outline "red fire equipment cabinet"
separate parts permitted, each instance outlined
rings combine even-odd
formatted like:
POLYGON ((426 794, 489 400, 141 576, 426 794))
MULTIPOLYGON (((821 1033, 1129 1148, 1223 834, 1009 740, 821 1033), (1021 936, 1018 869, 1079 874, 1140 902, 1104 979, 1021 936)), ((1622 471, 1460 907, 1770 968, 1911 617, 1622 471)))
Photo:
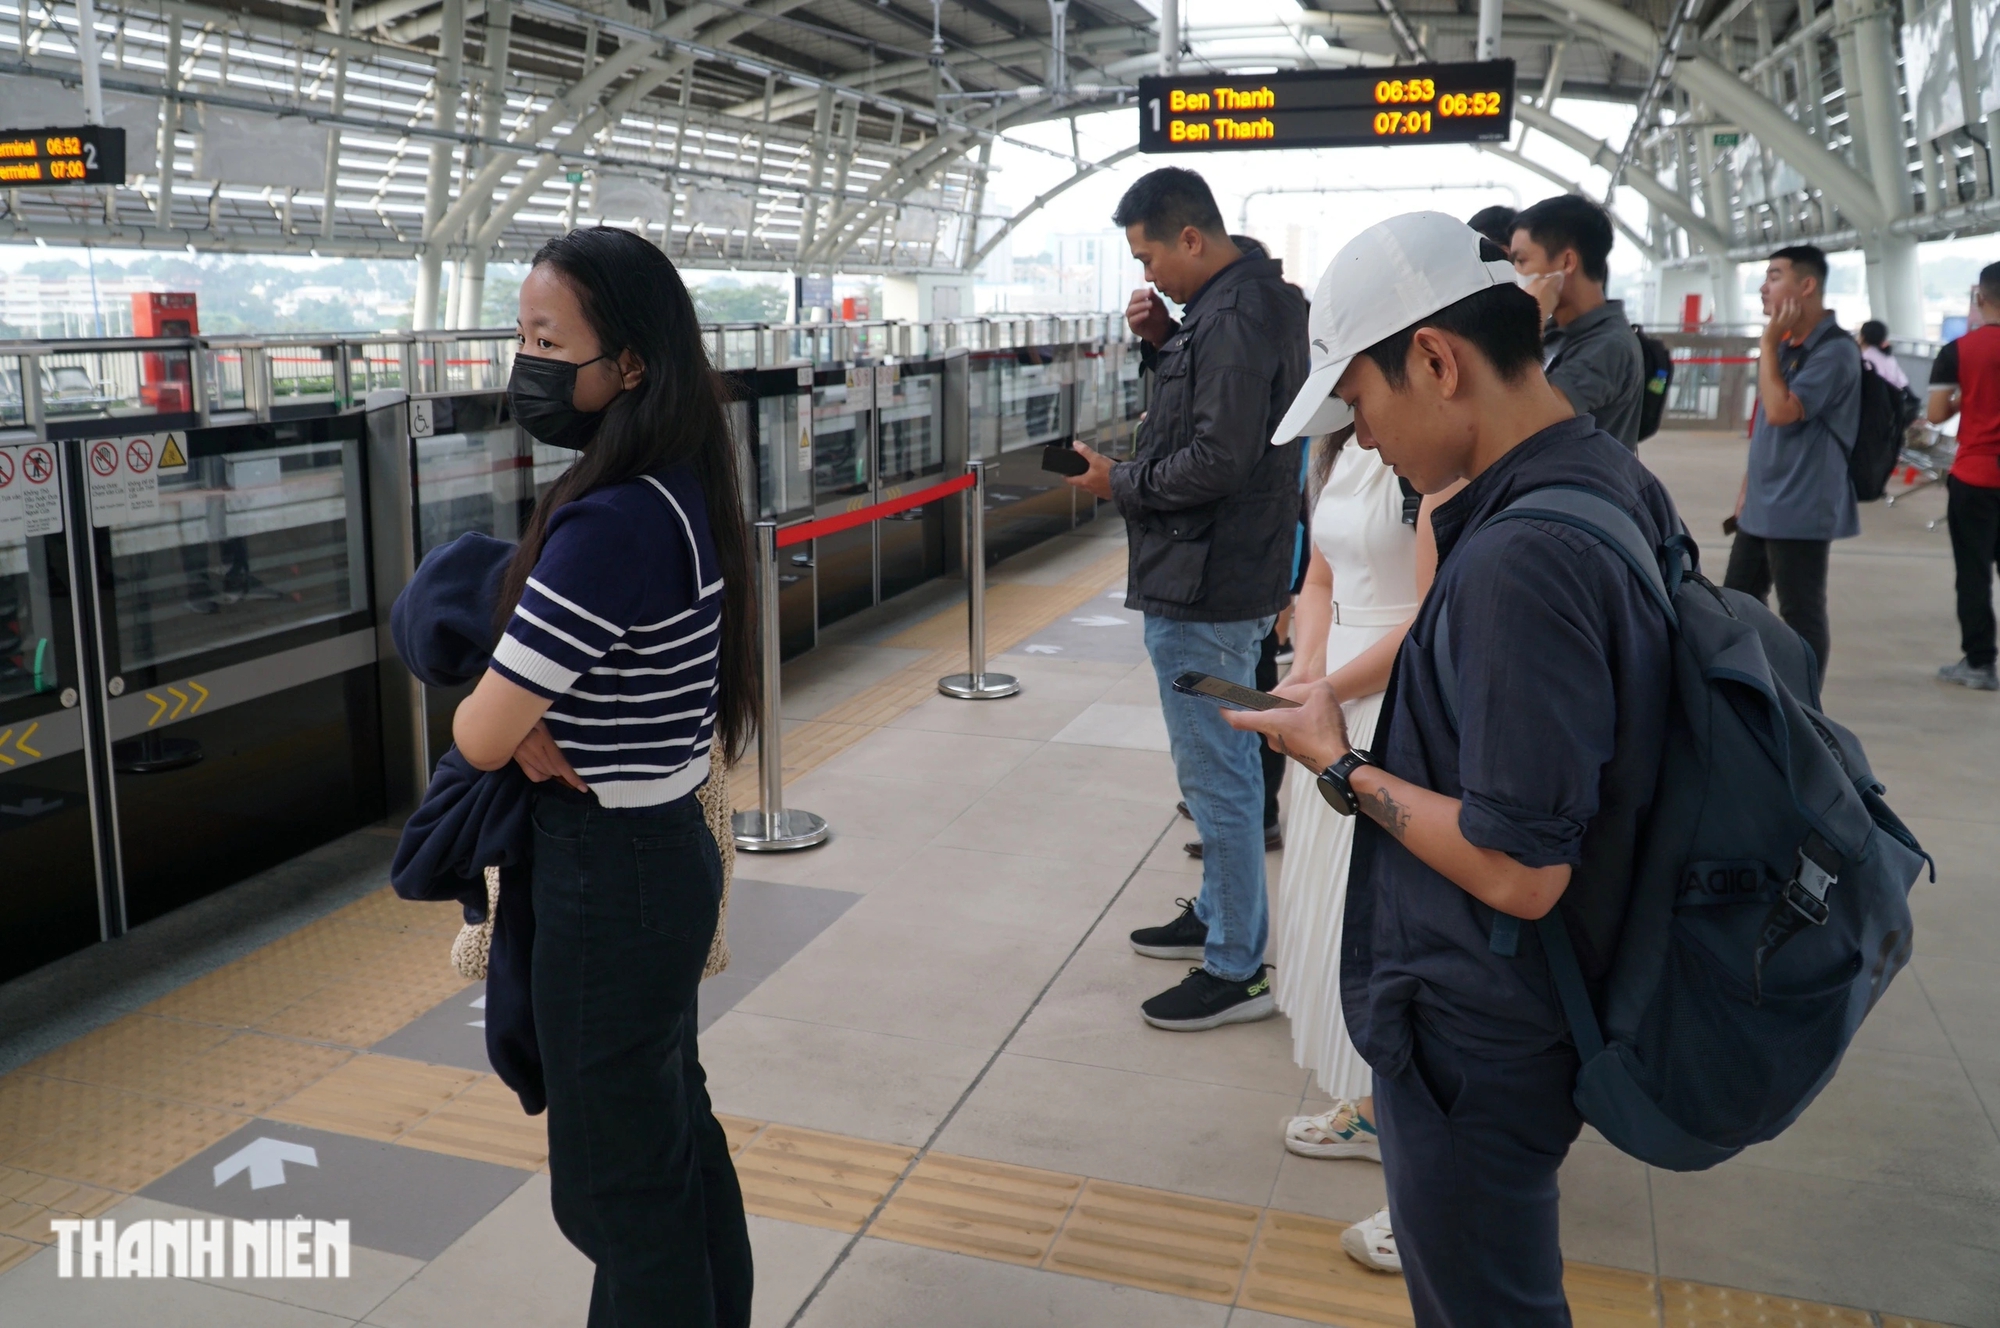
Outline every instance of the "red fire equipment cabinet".
MULTIPOLYGON (((132 294, 134 336, 141 338, 187 338, 199 335, 196 294, 189 292, 141 292, 132 294)), ((140 395, 143 405, 164 413, 191 412, 194 408, 190 354, 185 352, 173 354, 143 354, 140 395)))

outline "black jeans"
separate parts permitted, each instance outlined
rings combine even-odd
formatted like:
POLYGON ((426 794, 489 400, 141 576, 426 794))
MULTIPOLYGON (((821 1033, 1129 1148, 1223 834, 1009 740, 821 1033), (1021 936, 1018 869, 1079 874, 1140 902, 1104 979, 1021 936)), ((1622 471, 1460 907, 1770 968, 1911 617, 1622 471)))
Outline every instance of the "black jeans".
POLYGON ((1830 629, 1827 604, 1827 584, 1830 541, 1816 540, 1769 539, 1737 531, 1725 574, 1725 586, 1767 601, 1774 584, 1777 594, 1779 616, 1811 646, 1817 658, 1820 676, 1824 679, 1830 652, 1830 629))
POLYGON ((1583 1122, 1571 1101, 1578 1070, 1577 1055, 1567 1044, 1535 1055, 1504 1059, 1484 1059, 1417 1028, 1410 1063, 1395 1078, 1375 1075, 1375 1102, 1392 1225, 1418 1328, 1566 1328, 1571 1322, 1563 1287, 1557 1173, 1583 1122))
POLYGON ((607 813, 591 796, 545 787, 534 797, 533 895, 537 924, 533 956, 533 1005, 547 1083, 552 1208, 560 1230, 597 1266, 588 1321, 590 1328, 746 1328, 751 1317, 752 1260, 741 1194, 724 1133, 713 1115, 696 1049, 696 994, 717 921, 721 881, 720 855, 694 795, 643 815, 607 813))
MULTIPOLYGON (((1286 757, 1271 750, 1268 744, 1259 743, 1264 796, 1262 825, 1267 830, 1277 825, 1279 818, 1279 792, 1285 771, 1286 757)), ((1254 677, 1254 686, 1259 690, 1268 691, 1276 685, 1279 677, 1277 662, 1279 643, 1275 626, 1262 643, 1254 677)))
POLYGON ((1996 660, 1996 622, 1992 602, 1992 582, 1996 557, 2000 557, 2000 489, 1970 485, 1949 476, 1947 522, 1954 557, 1957 614, 1961 629, 1961 648, 1968 663, 1976 667, 1992 666, 1996 660))

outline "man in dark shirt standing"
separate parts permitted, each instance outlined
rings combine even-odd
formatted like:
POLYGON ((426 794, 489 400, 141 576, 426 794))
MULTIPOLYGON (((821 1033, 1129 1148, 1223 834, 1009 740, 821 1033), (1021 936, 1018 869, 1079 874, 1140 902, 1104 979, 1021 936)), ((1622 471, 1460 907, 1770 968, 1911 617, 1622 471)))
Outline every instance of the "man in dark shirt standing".
POLYGON ((1390 1226, 1420 1327, 1567 1324, 1558 1229, 1557 1171, 1582 1122, 1572 1102, 1578 1062, 1535 929, 1512 922, 1558 912, 1590 982, 1604 978, 1627 904, 1636 839, 1658 777, 1671 679, 1666 621, 1615 551, 1573 526, 1525 519, 1481 525, 1515 499, 1547 485, 1582 485, 1615 503, 1655 542, 1679 525, 1667 493, 1626 448, 1574 413, 1541 373, 1538 311, 1498 249, 1441 213, 1398 217, 1362 233, 1335 258, 1343 302, 1329 346, 1315 345, 1314 370, 1277 437, 1334 391, 1361 442, 1427 494, 1469 480, 1433 517, 1441 569, 1399 656, 1376 735, 1345 734, 1336 698, 1323 683, 1295 689, 1301 709, 1227 715, 1232 726, 1260 732, 1320 776, 1320 791, 1336 809, 1358 815, 1342 953, 1342 1007, 1357 1045, 1373 1068, 1390 1211, 1360 1226, 1390 1226), (1457 704, 1447 703, 1433 651, 1446 613, 1457 704))
POLYGON ((1511 253, 1517 272, 1530 278, 1525 287, 1536 298, 1545 320, 1543 366, 1547 381, 1579 415, 1591 415, 1598 426, 1630 449, 1638 446, 1645 386, 1644 354, 1621 301, 1607 299, 1608 257, 1616 236, 1605 209, 1575 194, 1547 198, 1518 214, 1513 223, 1511 253))
POLYGON ((1265 1018, 1276 1012, 1263 957, 1268 939, 1263 778, 1257 739, 1229 729, 1213 706, 1172 690, 1173 679, 1190 670, 1253 686, 1261 648, 1290 592, 1300 461, 1296 434, 1279 448, 1265 443, 1304 378, 1307 355, 1305 299, 1261 250, 1248 254, 1229 237, 1208 185, 1193 171, 1162 167, 1130 187, 1113 214, 1154 288, 1185 307, 1178 325, 1155 290, 1135 291, 1126 314, 1155 382, 1136 457, 1117 463, 1077 443, 1090 468, 1068 482, 1116 505, 1127 524, 1130 561, 1126 606, 1144 613, 1146 646, 1156 674, 1179 785, 1202 842, 1202 890, 1175 920, 1131 933, 1132 948, 1148 957, 1201 960, 1182 982, 1142 1003, 1142 1016, 1156 1027, 1190 1032, 1265 1018))

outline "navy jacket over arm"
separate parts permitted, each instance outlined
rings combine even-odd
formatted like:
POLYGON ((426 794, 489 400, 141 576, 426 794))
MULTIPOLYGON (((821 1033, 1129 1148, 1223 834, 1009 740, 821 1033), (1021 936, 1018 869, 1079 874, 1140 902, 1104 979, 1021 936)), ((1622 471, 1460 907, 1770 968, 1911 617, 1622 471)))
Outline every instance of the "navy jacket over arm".
MULTIPOLYGON (((514 762, 492 772, 477 771, 452 747, 441 757, 421 804, 405 824, 392 862, 391 883, 400 897, 413 900, 459 899, 470 919, 485 915, 484 868, 497 865, 501 873, 500 903, 489 954, 485 1027, 489 1061, 531 1116, 545 1109, 546 1097, 532 1017, 529 979, 534 927, 529 878, 531 784, 514 762)), ((429 554, 391 608, 391 627, 399 653, 412 674, 427 685, 445 687, 469 682, 485 671, 497 635, 493 623, 502 573, 515 545, 470 532, 429 554)))

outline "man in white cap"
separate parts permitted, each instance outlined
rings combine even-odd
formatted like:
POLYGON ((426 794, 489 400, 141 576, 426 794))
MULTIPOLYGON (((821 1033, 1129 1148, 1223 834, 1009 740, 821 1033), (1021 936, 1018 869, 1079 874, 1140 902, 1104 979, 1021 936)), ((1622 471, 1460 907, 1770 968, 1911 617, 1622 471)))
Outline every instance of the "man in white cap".
POLYGON ((1582 1122, 1572 1102, 1578 1065, 1535 929, 1519 923, 1557 910, 1590 984, 1600 983, 1612 957, 1628 897, 1638 827, 1654 794, 1669 696, 1668 624, 1639 581, 1611 548, 1572 526, 1527 519, 1484 524, 1517 497, 1553 485, 1580 486, 1610 499, 1656 544, 1679 525, 1667 493, 1623 445, 1575 414, 1540 371, 1540 313, 1499 248, 1443 214, 1413 213, 1367 229, 1333 259, 1311 308, 1313 370, 1276 438, 1355 423, 1355 437, 1426 494, 1470 481, 1433 514, 1440 569, 1398 660, 1376 734, 1347 735, 1332 691, 1323 683, 1293 689, 1301 709, 1228 715, 1320 774, 1320 792, 1339 810, 1358 815, 1343 946, 1342 1003, 1350 1032, 1373 1068, 1389 1209, 1344 1233, 1343 1244, 1361 1261, 1405 1271, 1418 1326, 1568 1325, 1558 1232, 1557 1171, 1582 1122), (1456 707, 1447 699, 1434 646, 1445 613, 1456 707))

